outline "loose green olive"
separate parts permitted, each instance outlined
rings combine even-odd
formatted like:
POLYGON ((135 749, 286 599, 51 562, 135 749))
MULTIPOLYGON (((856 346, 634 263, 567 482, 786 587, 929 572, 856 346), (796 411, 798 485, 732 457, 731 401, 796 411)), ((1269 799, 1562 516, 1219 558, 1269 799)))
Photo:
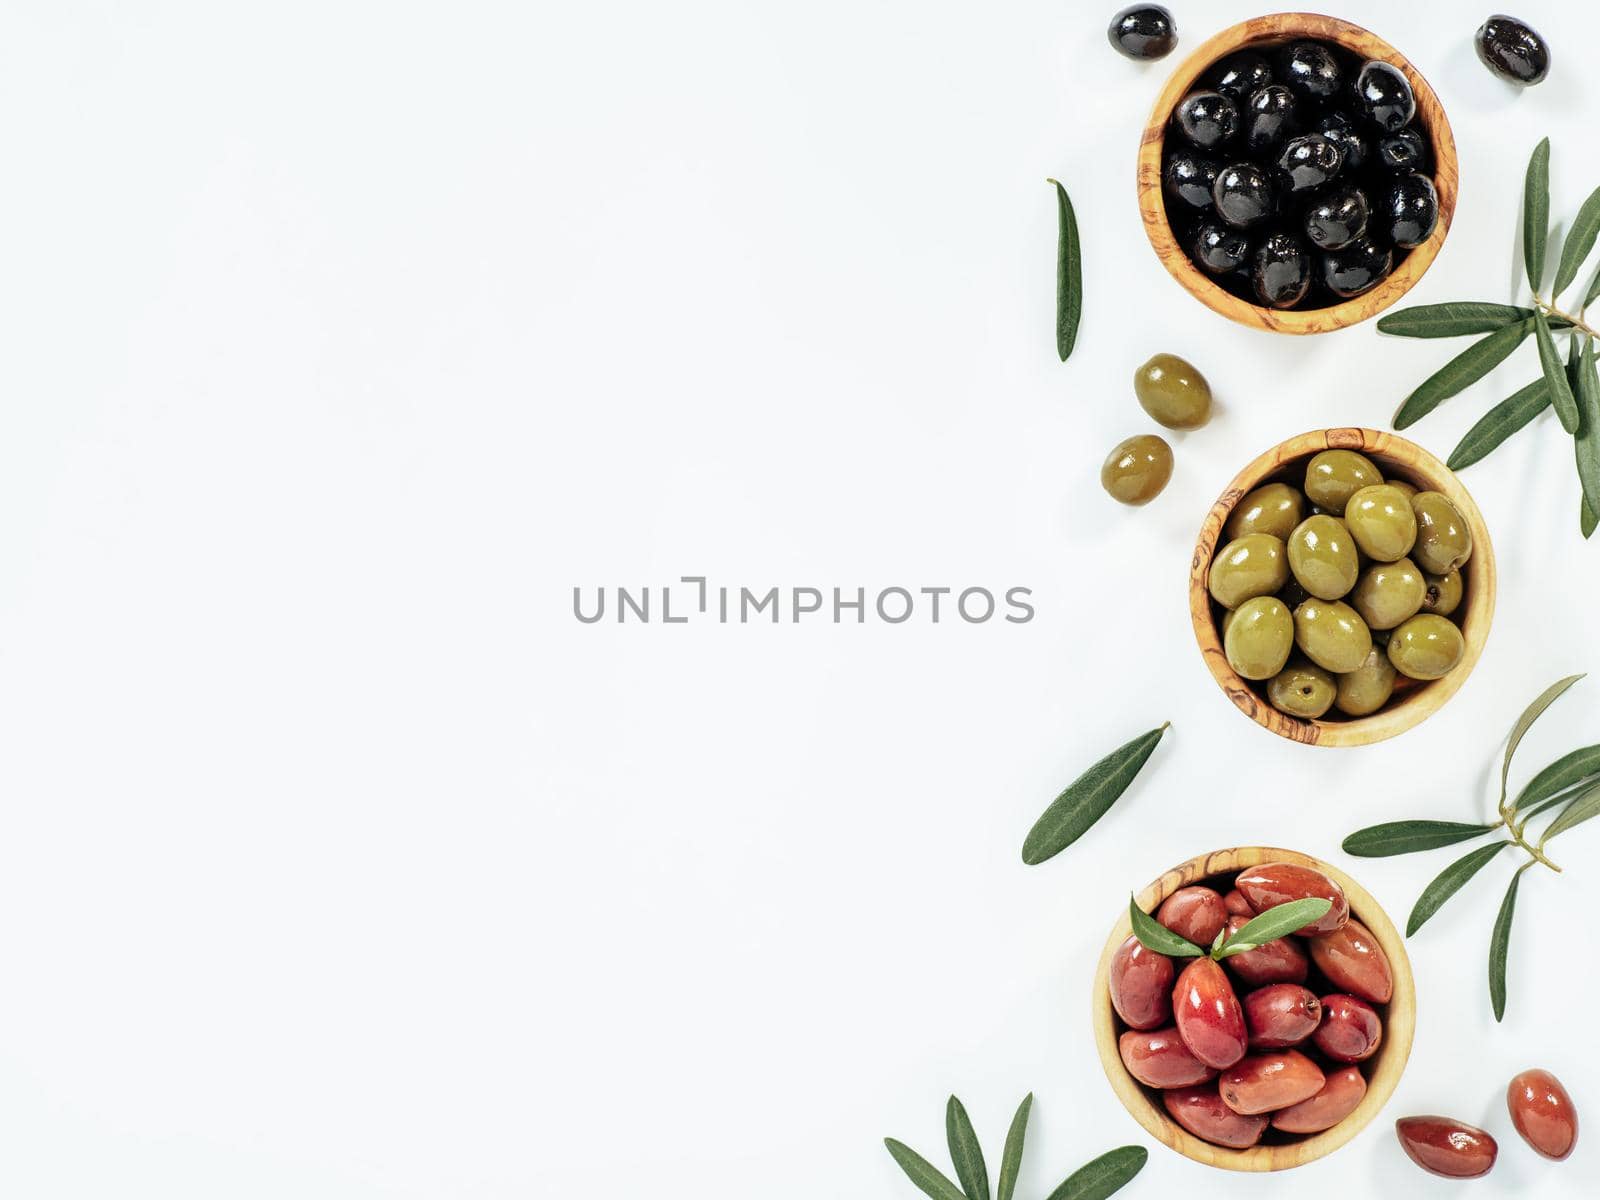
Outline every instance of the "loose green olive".
POLYGON ((1393 629, 1418 612, 1423 606, 1426 593, 1425 576, 1408 558, 1397 562, 1373 564, 1363 572, 1350 596, 1350 602, 1371 630, 1393 629))
POLYGON ((1300 661, 1291 664, 1269 681, 1267 691, 1269 702, 1277 709, 1289 715, 1305 719, 1313 719, 1323 716, 1333 704, 1337 690, 1337 684, 1333 675, 1312 663, 1300 661))
POLYGON ((1293 613, 1295 640, 1303 652, 1317 665, 1337 674, 1355 671, 1366 658, 1372 647, 1370 632, 1358 613, 1348 605, 1337 601, 1328 602, 1314 598, 1301 604, 1293 613))
POLYGON ((1146 434, 1131 437, 1118 444, 1106 459, 1101 471, 1101 480, 1104 490, 1119 502, 1135 506, 1144 505, 1159 495, 1170 479, 1173 468, 1173 456, 1170 446, 1159 436, 1146 434))
POLYGON ((1410 552, 1417 538, 1417 520, 1408 497, 1403 491, 1386 484, 1380 484, 1360 489, 1350 499, 1345 510, 1344 521, 1359 549, 1372 560, 1385 563, 1395 562, 1410 552))
POLYGON ((1311 459, 1306 472, 1304 491, 1310 502, 1336 515, 1342 515, 1350 498, 1362 488, 1383 483, 1382 475, 1371 461, 1361 454, 1347 450, 1326 450, 1311 459))
POLYGON ((1400 490, 1408 499, 1416 495, 1419 490, 1415 485, 1407 481, 1399 479, 1386 479, 1384 482, 1389 486, 1400 490))
POLYGON ((1394 631, 1387 648, 1388 658, 1398 672, 1410 678, 1425 681, 1438 679, 1447 674, 1460 662, 1465 650, 1464 640, 1458 627, 1444 617, 1431 614, 1420 614, 1405 622, 1394 631))
POLYGON ((1245 601, 1234 613, 1224 638, 1225 655, 1230 665, 1242 677, 1253 680, 1270 679, 1282 670, 1293 646, 1295 633, 1294 619, 1287 607, 1274 597, 1262 596, 1245 601))
POLYGON ((1334 517, 1319 513, 1307 518, 1292 533, 1287 544, 1289 563, 1292 574, 1311 596, 1326 600, 1333 600, 1345 596, 1356 583, 1359 572, 1359 553, 1343 522, 1334 517))
POLYGON ((1462 577, 1459 570, 1452 570, 1443 575, 1424 574, 1426 588, 1421 610, 1441 616, 1450 616, 1460 604, 1464 589, 1462 577))
POLYGON ((1231 542, 1216 555, 1209 573, 1209 590, 1214 599, 1226 608, 1233 609, 1252 597, 1274 594, 1288 581, 1289 571, 1284 543, 1276 537, 1259 533, 1244 536, 1231 542))
POLYGON ((1353 717, 1364 717, 1376 712, 1386 704, 1393 693, 1396 673, 1383 648, 1374 645, 1361 665, 1353 671, 1338 675, 1335 704, 1339 711, 1353 717))
POLYGON ((1158 423, 1169 429, 1192 430, 1205 425, 1210 417, 1212 400, 1210 388, 1204 377, 1187 361, 1174 355, 1164 353, 1153 356, 1136 371, 1134 378, 1134 390, 1141 407, 1158 423))
POLYGON ((1231 540, 1252 533, 1266 533, 1286 541, 1304 516, 1304 498, 1299 491, 1284 483, 1270 483, 1257 488, 1246 495, 1236 504, 1226 523, 1225 534, 1231 540))
POLYGON ((1417 494, 1411 501, 1418 527, 1416 542, 1412 556, 1418 565, 1430 575, 1443 575, 1464 565, 1470 557, 1473 548, 1470 529, 1458 510, 1447 497, 1438 492, 1424 491, 1417 494))

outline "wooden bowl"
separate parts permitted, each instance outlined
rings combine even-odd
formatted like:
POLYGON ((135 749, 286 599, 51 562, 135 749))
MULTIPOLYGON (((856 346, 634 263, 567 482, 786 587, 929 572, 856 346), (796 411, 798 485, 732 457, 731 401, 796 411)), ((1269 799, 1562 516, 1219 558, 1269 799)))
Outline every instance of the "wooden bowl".
POLYGON ((1169 272, 1191 293, 1216 312, 1246 325, 1279 333, 1304 334, 1324 332, 1350 326, 1378 314, 1404 295, 1432 264, 1448 232, 1457 198, 1458 166, 1452 133, 1439 99, 1424 77, 1394 47, 1362 28, 1336 18, 1308 13, 1284 13, 1259 17, 1228 28, 1201 44, 1178 68, 1157 99, 1139 150, 1137 176, 1138 201, 1149 240, 1169 272), (1177 242, 1168 221, 1161 181, 1163 145, 1175 107, 1213 63, 1242 48, 1258 49, 1301 37, 1334 43, 1364 59, 1381 59, 1399 68, 1407 77, 1415 95, 1418 123, 1430 140, 1435 163, 1433 178, 1438 198, 1438 224, 1428 239, 1409 252, 1385 281, 1358 297, 1320 309, 1277 310, 1249 303, 1226 290, 1193 263, 1177 242))
POLYGON ((1380 742, 1412 728, 1443 706, 1461 687, 1479 659, 1492 622, 1496 595, 1496 570, 1492 544, 1479 509, 1456 476, 1443 462, 1413 443, 1394 434, 1356 428, 1309 432, 1284 442, 1258 457, 1237 475, 1207 515, 1195 547, 1189 581, 1190 609, 1195 634, 1208 668, 1228 698, 1251 719, 1280 736, 1311 745, 1356 746, 1380 742), (1466 647, 1460 664, 1441 679, 1425 683, 1399 678, 1393 698, 1379 712, 1363 718, 1347 718, 1332 710, 1322 718, 1306 721, 1273 708, 1258 687, 1235 672, 1226 660, 1218 624, 1221 609, 1215 606, 1208 589, 1209 571, 1227 520, 1237 503, 1256 487, 1279 478, 1300 487, 1306 460, 1329 448, 1356 450, 1374 461, 1386 478, 1406 480, 1420 489, 1441 492, 1453 503, 1469 526, 1473 542, 1472 556, 1461 571, 1464 587, 1463 601, 1451 618, 1460 626, 1466 647))
POLYGON ((1346 875, 1326 863, 1293 851, 1263 847, 1221 850, 1195 858, 1163 874, 1136 897, 1140 907, 1151 913, 1177 889, 1268 862, 1287 862, 1319 870, 1344 888, 1354 918, 1370 931, 1387 956, 1393 979, 1393 995, 1384 1012, 1384 1038, 1377 1053, 1362 1065, 1369 1086, 1363 1100, 1347 1118, 1326 1131, 1275 1144, 1262 1144, 1243 1150, 1220 1147, 1196 1137, 1171 1120, 1153 1090, 1145 1088, 1128 1073, 1118 1050, 1120 1024, 1110 1001, 1109 983, 1112 958, 1132 930, 1125 912, 1113 928, 1098 965, 1091 1004, 1094 1035, 1104 1071, 1122 1104, 1151 1135, 1195 1162, 1232 1170, 1261 1172, 1283 1170, 1321 1158, 1346 1144, 1374 1118, 1394 1092, 1409 1057, 1415 1028, 1415 988, 1403 939, 1371 895, 1346 875))

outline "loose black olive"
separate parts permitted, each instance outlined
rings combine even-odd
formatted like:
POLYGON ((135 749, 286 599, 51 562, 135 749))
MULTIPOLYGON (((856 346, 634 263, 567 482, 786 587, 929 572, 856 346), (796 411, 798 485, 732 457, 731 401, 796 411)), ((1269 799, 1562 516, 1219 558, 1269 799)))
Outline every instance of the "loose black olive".
POLYGON ((1392 266, 1392 252, 1388 247, 1378 245, 1372 238, 1362 235, 1344 249, 1324 253, 1322 264, 1322 277, 1324 285, 1335 294, 1343 298, 1357 296, 1373 287, 1389 274, 1392 266))
POLYGON ((1408 80, 1400 70, 1387 62, 1375 60, 1363 64, 1356 81, 1356 103, 1361 113, 1384 131, 1394 132, 1407 124, 1415 114, 1415 99, 1408 80))
POLYGON ((1249 253, 1249 241, 1245 234, 1214 222, 1204 222, 1198 226, 1194 237, 1192 257, 1207 271, 1219 275, 1238 269, 1245 261, 1249 253))
POLYGON ((1339 90, 1341 79, 1339 64, 1326 46, 1315 42, 1301 41, 1289 45, 1280 57, 1279 77, 1296 93, 1310 99, 1325 99, 1332 96, 1339 90))
POLYGON ((1438 216, 1438 202, 1434 183, 1426 176, 1413 171, 1396 177, 1384 199, 1384 216, 1387 233, 1395 246, 1404 249, 1411 249, 1424 242, 1436 227, 1438 216))
POLYGON ((1113 47, 1128 58, 1138 60, 1154 60, 1167 56, 1177 43, 1176 25, 1170 11, 1158 5, 1136 5, 1121 10, 1114 17, 1108 29, 1108 38, 1113 47))
POLYGON ((1407 126, 1381 139, 1378 144, 1378 156, 1384 166, 1392 170, 1427 170, 1431 156, 1427 141, 1415 126, 1407 126))
POLYGON ((1239 118, 1237 109, 1232 101, 1215 92, 1199 91, 1186 96, 1177 107, 1176 116, 1179 127, 1190 142, 1201 149, 1212 149, 1231 141, 1238 131, 1239 118))
POLYGON ((1318 126, 1320 132, 1344 152, 1344 171, 1348 173, 1360 170, 1366 160, 1368 149, 1365 138, 1348 116, 1341 112, 1329 112, 1322 117, 1318 126))
POLYGON ((1245 111, 1245 138, 1247 146, 1253 153, 1272 149, 1297 130, 1299 126, 1297 104, 1293 93, 1283 85, 1269 84, 1250 94, 1245 111))
POLYGON ((1291 307, 1303 298, 1310 286, 1310 257, 1303 243, 1288 233, 1276 232, 1263 239, 1254 256, 1252 271, 1252 283, 1258 299, 1267 306, 1281 309, 1291 307))
POLYGON ((1323 186, 1339 173, 1343 162, 1343 155, 1339 147, 1322 135, 1313 133, 1293 138, 1285 146, 1277 161, 1277 165, 1288 181, 1288 192, 1301 193, 1323 186))
POLYGON ((1263 55, 1250 51, 1240 51, 1223 60, 1215 70, 1213 89, 1241 105, 1256 91, 1273 82, 1271 67, 1263 55))
POLYGON ((1276 206, 1275 191, 1266 171, 1252 163, 1240 162, 1225 166, 1218 172, 1213 189, 1213 199, 1219 216, 1228 224, 1236 228, 1246 228, 1258 223, 1274 213, 1276 206))
POLYGON ((1334 190, 1315 200, 1307 210, 1304 223, 1308 239, 1321 250, 1342 250, 1365 232, 1369 217, 1369 204, 1365 194, 1357 187, 1342 187, 1334 190))
POLYGON ((1208 157, 1188 150, 1178 150, 1169 154, 1163 166, 1162 178, 1164 190, 1169 197, 1192 209, 1205 211, 1213 206, 1213 189, 1219 170, 1219 163, 1208 157))
POLYGON ((1548 74, 1550 66, 1550 53, 1548 45, 1538 33, 1521 20, 1501 14, 1492 15, 1476 32, 1475 44, 1478 57, 1495 75, 1522 86, 1540 83, 1548 74))

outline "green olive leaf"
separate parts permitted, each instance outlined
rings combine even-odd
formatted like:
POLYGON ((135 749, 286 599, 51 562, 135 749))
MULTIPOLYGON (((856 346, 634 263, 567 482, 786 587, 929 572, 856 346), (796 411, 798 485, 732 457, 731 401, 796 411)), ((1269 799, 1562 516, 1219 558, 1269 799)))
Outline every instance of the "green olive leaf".
POLYGON ((1058 216, 1057 305, 1056 336, 1059 359, 1064 362, 1071 356, 1082 312, 1082 283, 1081 250, 1074 210, 1064 186, 1054 179, 1049 179, 1057 192, 1058 216))
POLYGON ((1093 765, 1059 795, 1038 819, 1026 837, 1022 850, 1022 860, 1029 865, 1036 865, 1051 858, 1072 844, 1101 817, 1131 784, 1169 727, 1169 722, 1127 743, 1093 765))
POLYGON ((1539 142, 1532 154, 1525 175, 1523 227, 1523 243, 1525 266, 1530 287, 1538 294, 1543 278, 1548 230, 1550 142, 1547 136, 1539 142))
POLYGON ((1580 502, 1580 529, 1584 538, 1589 539, 1600 524, 1600 516, 1590 507, 1585 499, 1580 502))
POLYGON ((1474 343, 1426 379, 1406 398, 1394 415, 1393 423, 1396 430, 1402 430, 1417 422, 1444 402, 1480 379, 1509 356, 1534 329, 1533 319, 1529 319, 1514 325, 1503 327, 1474 343))
POLYGON ((1600 299, 1600 268, 1598 268, 1585 294, 1581 307, 1586 308, 1593 304, 1596 299, 1600 299))
POLYGON ((1415 306, 1386 314, 1377 321, 1377 328, 1381 333, 1412 338, 1444 338, 1491 332, 1530 318, 1534 314, 1531 308, 1484 302, 1448 302, 1435 304, 1415 306))
POLYGON ((1534 864, 1531 860, 1516 871, 1509 886, 1495 922, 1491 939, 1488 969, 1491 1000, 1496 1022, 1503 1020, 1506 1003, 1506 969, 1510 935, 1518 890, 1523 873, 1534 864))
POLYGON ((1226 923, 1218 932, 1209 949, 1209 952, 1213 957, 1226 941, 1227 935, 1226 923))
POLYGON ((1000 1167, 996 1200, 1012 1200, 1021 1165, 1027 1126, 1034 1095, 1030 1092, 1022 1101, 1013 1118, 1007 1134, 1000 1167))
POLYGON ((1547 318, 1540 312, 1533 318, 1539 355, 1552 404, 1563 427, 1569 434, 1576 433, 1578 426, 1578 410, 1566 369, 1555 346, 1547 318))
POLYGON ((1576 788, 1567 805, 1544 832, 1541 838, 1541 847, 1551 839, 1568 830, 1600 814, 1600 784, 1591 784, 1581 789, 1576 788))
POLYGON ((1542 376, 1495 406, 1468 431, 1451 455, 1447 465, 1453 470, 1459 471, 1481 460, 1532 421, 1550 405, 1549 388, 1542 376))
POLYGON ((1548 688, 1527 707, 1518 719, 1509 736, 1503 760, 1500 805, 1505 808, 1508 791, 1508 779, 1513 756, 1521 740, 1539 717, 1566 691, 1584 677, 1583 672, 1559 680, 1548 688))
POLYGON ((891 1155, 914 1184, 932 1200, 966 1200, 962 1193, 949 1179, 913 1150, 893 1138, 884 1138, 885 1145, 891 1155))
POLYGON ((1600 776, 1600 743, 1574 750, 1546 766, 1533 777, 1517 796, 1512 808, 1520 813, 1591 777, 1600 776))
POLYGON ((1332 903, 1329 899, 1321 897, 1308 897, 1275 906, 1256 916, 1242 926, 1213 954, 1213 958, 1221 959, 1256 948, 1263 944, 1292 933, 1318 920, 1330 910, 1332 903))
POLYGON ((1412 937, 1434 913, 1505 847, 1513 845, 1511 841, 1501 841, 1477 849, 1451 864, 1428 885, 1414 906, 1407 923, 1406 937, 1412 937))
POLYGON ((1049 1195, 1048 1200, 1104 1200, 1120 1189, 1142 1170, 1148 1159, 1148 1152, 1144 1147, 1131 1145, 1118 1148, 1100 1156, 1071 1175, 1049 1195))
POLYGON ((1435 849, 1480 837, 1502 827, 1498 824, 1472 824, 1432 820, 1406 820, 1380 824, 1360 830, 1347 837, 1342 844, 1344 852, 1357 857, 1387 857, 1435 849))
POLYGON ((1590 509, 1600 509, 1600 377, 1596 370, 1594 343, 1589 338, 1582 339, 1581 354, 1578 335, 1574 333, 1570 360, 1576 380, 1574 389, 1578 413, 1578 426, 1574 441, 1576 462, 1586 504, 1590 509))
POLYGON ((1530 806, 1518 814, 1518 827, 1523 828, 1535 818, 1552 808, 1564 806, 1586 793, 1595 781, 1587 780, 1582 783, 1530 806))
POLYGON ((1135 898, 1130 894, 1129 915, 1133 934, 1147 949, 1172 957, 1198 957, 1204 955, 1206 951, 1169 930, 1140 908, 1135 898))
POLYGON ((1584 201, 1567 232, 1551 293, 1552 302, 1575 278, 1579 268, 1592 249, 1600 229, 1600 188, 1596 188, 1584 201))
POLYGON ((947 1101, 946 1122, 947 1144, 958 1180, 967 1200, 989 1200, 989 1190, 986 1164, 974 1129, 965 1108, 956 1096, 951 1095, 947 1101))

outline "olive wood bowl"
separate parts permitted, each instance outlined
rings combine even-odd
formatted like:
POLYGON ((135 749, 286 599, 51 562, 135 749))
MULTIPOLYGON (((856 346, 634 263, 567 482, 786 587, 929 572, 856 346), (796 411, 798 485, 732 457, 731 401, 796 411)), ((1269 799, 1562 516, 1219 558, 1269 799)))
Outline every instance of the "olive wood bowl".
POLYGON ((1160 1141, 1194 1162, 1230 1170, 1258 1172, 1286 1170, 1318 1159, 1344 1146, 1375 1117, 1396 1089, 1410 1053, 1415 1028, 1415 987, 1402 936, 1370 894, 1341 871, 1315 858, 1292 851, 1264 846, 1221 850, 1194 858, 1168 871, 1137 895, 1139 906, 1150 913, 1179 888, 1269 862, 1287 862, 1316 869, 1333 879, 1346 893, 1352 916, 1370 931, 1389 959, 1394 989, 1384 1017, 1384 1039, 1377 1052, 1363 1064, 1368 1086, 1364 1098, 1350 1115, 1330 1129, 1289 1142, 1259 1145, 1242 1150, 1215 1145, 1193 1135, 1172 1121, 1152 1092, 1129 1075, 1118 1051, 1119 1023, 1110 1000, 1109 981, 1113 956, 1132 931, 1126 912, 1113 927, 1097 967, 1091 1004, 1094 1034, 1102 1065, 1116 1095, 1143 1128, 1160 1141))
POLYGON ((1194 549, 1189 580, 1190 609, 1195 635, 1208 668, 1222 690, 1245 715, 1279 736, 1310 745, 1357 746, 1380 742, 1412 728, 1441 708, 1460 688, 1477 663, 1490 630, 1496 600, 1496 570, 1492 544, 1479 509, 1452 470, 1421 447, 1395 434, 1357 428, 1337 428, 1303 434, 1284 442, 1258 457, 1236 476, 1207 515, 1194 549), (1465 645, 1462 661, 1449 674, 1428 683, 1399 679, 1390 702, 1369 717, 1347 718, 1332 710, 1323 718, 1307 720, 1274 709, 1258 686, 1238 675, 1227 662, 1218 625, 1219 612, 1209 594, 1209 571, 1227 520, 1240 499, 1260 485, 1278 478, 1300 487, 1305 461, 1329 448, 1354 450, 1372 459, 1387 478, 1405 480, 1422 490, 1440 491, 1455 505, 1468 525, 1473 541, 1472 555, 1461 571, 1465 594, 1452 618, 1460 627, 1465 645))
POLYGON ((1245 325, 1278 333, 1305 334, 1325 332, 1356 324, 1383 311, 1403 295, 1420 279, 1436 257, 1450 226, 1458 193, 1458 163, 1451 128, 1436 93, 1416 68, 1392 46, 1365 29, 1333 17, 1304 13, 1279 13, 1255 18, 1231 27, 1206 40, 1179 66, 1157 99, 1139 148, 1137 174, 1138 203, 1149 240, 1168 271, 1193 295, 1216 312, 1245 325), (1410 251, 1387 278, 1363 295, 1319 309, 1279 310, 1257 305, 1233 295, 1194 264, 1177 242, 1168 221, 1161 179, 1163 144, 1176 105, 1214 63, 1237 50, 1270 46, 1300 37, 1335 43, 1363 59, 1381 59, 1401 69, 1415 94, 1418 124, 1430 141, 1435 164, 1433 177, 1438 199, 1438 223, 1429 238, 1410 251))

